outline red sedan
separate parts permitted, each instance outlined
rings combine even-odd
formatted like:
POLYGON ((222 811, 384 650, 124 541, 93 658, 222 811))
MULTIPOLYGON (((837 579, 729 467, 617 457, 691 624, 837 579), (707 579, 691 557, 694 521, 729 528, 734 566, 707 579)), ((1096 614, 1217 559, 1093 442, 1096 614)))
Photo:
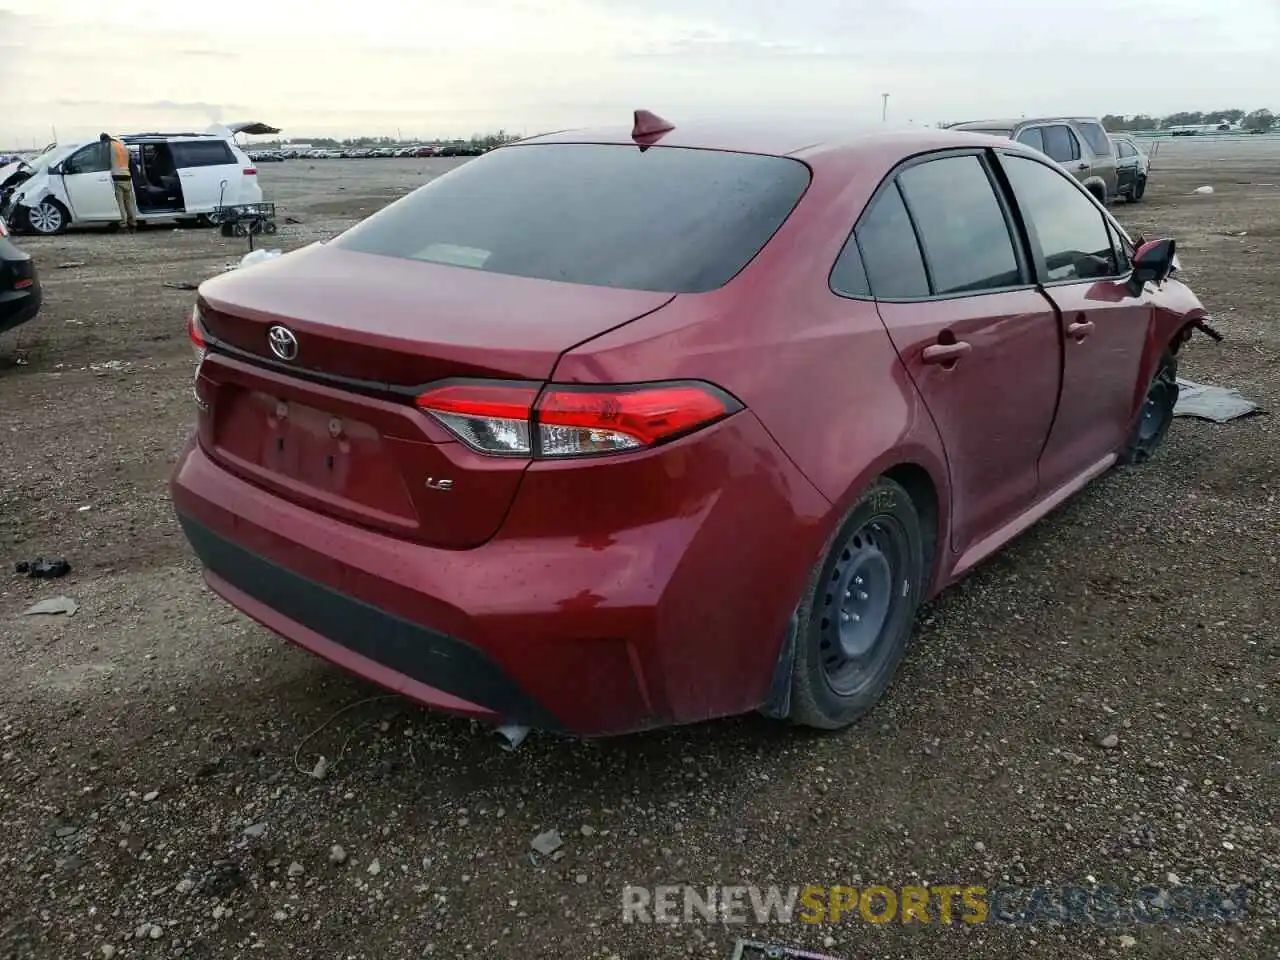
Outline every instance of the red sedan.
POLYGON ((633 129, 558 133, 502 147, 437 179, 335 239, 203 283, 191 321, 199 425, 171 480, 176 512, 214 591, 291 642, 428 706, 494 721, 596 736, 757 710, 821 728, 843 727, 873 708, 901 663, 918 606, 1115 464, 1145 460, 1164 438, 1176 399, 1177 351, 1205 310, 1177 277, 1172 240, 1135 245, 1104 208, 1047 157, 1010 141, 953 131, 876 129, 846 136, 774 125, 677 127, 641 112, 633 129))

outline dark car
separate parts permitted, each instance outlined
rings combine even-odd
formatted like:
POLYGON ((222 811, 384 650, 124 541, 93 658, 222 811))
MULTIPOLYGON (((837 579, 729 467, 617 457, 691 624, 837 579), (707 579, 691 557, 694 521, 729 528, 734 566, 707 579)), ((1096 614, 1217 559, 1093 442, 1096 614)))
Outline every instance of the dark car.
POLYGON ((41 306, 42 292, 34 262, 30 256, 17 248, 11 240, 4 220, 0 217, 0 334, 10 330, 36 317, 41 306))
POLYGON ((170 484, 177 515, 214 591, 288 640, 420 703, 485 720, 597 735, 757 710, 821 728, 843 727, 872 709, 902 660, 918 606, 1114 465, 1145 460, 1165 438, 1176 399, 1177 350, 1206 311, 1177 277, 1172 240, 1135 245, 1102 205, 1046 155, 1020 144, 957 131, 876 129, 844 136, 780 123, 679 128, 641 115, 635 128, 555 133, 499 148, 431 182, 332 240, 202 283, 189 327, 198 356, 196 433, 180 457, 170 484))

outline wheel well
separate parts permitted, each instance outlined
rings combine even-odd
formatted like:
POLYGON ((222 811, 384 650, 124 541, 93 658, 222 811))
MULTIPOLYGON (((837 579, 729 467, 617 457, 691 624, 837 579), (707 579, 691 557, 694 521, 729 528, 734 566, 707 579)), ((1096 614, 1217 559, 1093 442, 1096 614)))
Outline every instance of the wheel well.
POLYGON ((924 468, 912 463, 902 463, 884 472, 884 476, 896 482, 906 490, 921 517, 929 576, 931 578, 939 534, 939 508, 937 491, 931 476, 924 468))
POLYGON ((1104 187, 1096 183, 1091 183, 1086 186, 1086 189, 1100 202, 1105 204, 1106 196, 1106 191, 1104 187))

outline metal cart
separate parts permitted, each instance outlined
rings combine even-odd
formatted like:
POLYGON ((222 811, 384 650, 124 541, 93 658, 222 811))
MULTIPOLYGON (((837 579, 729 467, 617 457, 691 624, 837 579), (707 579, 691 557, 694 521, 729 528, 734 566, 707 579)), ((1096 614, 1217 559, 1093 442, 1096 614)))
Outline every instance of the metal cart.
POLYGON ((275 203, 271 202, 230 205, 220 205, 210 216, 211 223, 220 227, 221 234, 225 237, 249 237, 249 251, 254 250, 254 237, 260 234, 272 235, 277 232, 275 203))

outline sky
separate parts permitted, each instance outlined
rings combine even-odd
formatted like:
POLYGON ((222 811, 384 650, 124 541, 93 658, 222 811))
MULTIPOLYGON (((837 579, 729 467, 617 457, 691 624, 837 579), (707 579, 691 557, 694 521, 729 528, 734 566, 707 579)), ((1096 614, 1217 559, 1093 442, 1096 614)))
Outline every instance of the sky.
POLYGON ((583 125, 629 122, 631 110, 646 107, 670 119, 779 114, 857 121, 880 119, 885 92, 890 120, 923 122, 1041 114, 1167 113, 1184 109, 1280 107, 1273 59, 1280 48, 1279 0, 573 0, 56 0, 50 3, 0 0, 0 148, 42 146, 56 133, 62 143, 110 132, 205 129, 213 121, 261 120, 283 128, 286 137, 380 135, 421 139, 497 131, 532 133, 583 125))

